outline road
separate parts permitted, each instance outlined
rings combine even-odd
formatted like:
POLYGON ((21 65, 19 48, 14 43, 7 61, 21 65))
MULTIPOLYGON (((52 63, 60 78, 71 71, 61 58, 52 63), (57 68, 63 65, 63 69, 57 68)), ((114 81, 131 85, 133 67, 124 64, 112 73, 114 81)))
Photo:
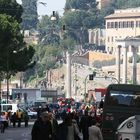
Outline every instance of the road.
POLYGON ((23 124, 22 125, 20 128, 16 127, 17 128, 13 128, 11 125, 7 130, 6 128, 5 133, 0 133, 0 140, 31 140, 31 131, 33 124, 33 122, 30 122, 28 127, 25 128, 23 124))
MULTIPOLYGON (((31 140, 31 130, 34 123, 35 122, 29 122, 29 126, 25 128, 24 125, 24 124, 23 122, 20 128, 18 127, 13 128, 11 125, 7 130, 6 128, 5 133, 0 133, 0 140, 31 140)), ((58 123, 60 123, 63 121, 58 121, 58 123)))

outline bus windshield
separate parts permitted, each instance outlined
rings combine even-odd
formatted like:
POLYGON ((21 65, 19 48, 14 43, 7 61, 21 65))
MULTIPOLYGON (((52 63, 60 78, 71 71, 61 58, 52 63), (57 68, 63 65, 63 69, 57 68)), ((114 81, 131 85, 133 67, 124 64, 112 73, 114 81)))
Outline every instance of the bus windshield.
POLYGON ((134 92, 136 93, 127 91, 123 91, 119 90, 121 91, 110 90, 110 94, 108 95, 108 99, 106 103, 106 105, 113 106, 121 106, 136 107, 140 107, 140 92, 134 92))

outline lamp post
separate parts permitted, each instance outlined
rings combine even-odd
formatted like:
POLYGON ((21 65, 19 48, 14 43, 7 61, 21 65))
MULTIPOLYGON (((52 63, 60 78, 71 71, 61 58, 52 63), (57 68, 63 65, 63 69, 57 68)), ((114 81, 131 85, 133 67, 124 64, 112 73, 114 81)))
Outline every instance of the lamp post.
POLYGON ((94 80, 95 75, 96 77, 96 72, 93 72, 93 74, 89 74, 85 77, 84 88, 85 89, 84 94, 84 99, 86 102, 86 89, 87 83, 87 79, 89 76, 89 80, 94 80))
POLYGON ((88 74, 85 79, 84 84, 84 90, 85 88, 84 95, 84 100, 86 100, 86 88, 87 84, 85 83, 87 83, 87 79, 89 76, 89 74, 88 74))

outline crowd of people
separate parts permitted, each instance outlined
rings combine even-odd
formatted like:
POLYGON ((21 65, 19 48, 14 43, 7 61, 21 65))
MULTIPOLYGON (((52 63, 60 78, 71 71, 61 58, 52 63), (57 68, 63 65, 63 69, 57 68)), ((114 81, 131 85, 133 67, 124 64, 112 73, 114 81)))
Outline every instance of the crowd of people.
POLYGON ((23 112, 19 109, 15 112, 13 112, 13 113, 8 110, 7 112, 0 112, 0 127, 1 133, 4 133, 6 128, 10 127, 8 126, 11 125, 13 126, 14 129, 17 125, 17 127, 21 127, 21 122, 24 122, 26 128, 28 125, 29 118, 27 112, 23 112))
MULTIPOLYGON (((31 133, 32 140, 103 140, 102 134, 100 128, 101 128, 102 120, 102 114, 101 109, 102 105, 98 108, 96 107, 98 106, 81 104, 78 108, 74 107, 70 105, 64 106, 56 109, 56 108, 52 109, 47 105, 44 107, 38 107, 36 111, 37 111, 37 119, 36 119, 32 128, 31 133), (61 121, 62 119, 62 123, 58 123, 60 119, 61 121), (61 112, 59 111, 61 108, 61 112)), ((24 114, 20 109, 15 112, 11 114, 10 111, 6 112, 1 112, 0 117, 0 121, 1 133, 4 133, 6 127, 10 124, 13 128, 17 127, 21 127, 21 122, 24 122, 25 128, 26 126, 27 128, 29 119, 28 114, 27 115, 24 111, 24 114)))
POLYGON ((57 111, 51 110, 47 107, 43 109, 38 109, 38 118, 35 122, 33 126, 31 134, 32 136, 32 140, 77 140, 103 140, 102 134, 100 129, 101 125, 101 112, 100 115, 97 115, 97 108, 96 110, 95 106, 89 106, 81 105, 80 109, 78 110, 73 110, 72 107, 69 107, 63 110, 63 112, 61 112, 61 115, 62 123, 58 124, 57 117, 57 111))

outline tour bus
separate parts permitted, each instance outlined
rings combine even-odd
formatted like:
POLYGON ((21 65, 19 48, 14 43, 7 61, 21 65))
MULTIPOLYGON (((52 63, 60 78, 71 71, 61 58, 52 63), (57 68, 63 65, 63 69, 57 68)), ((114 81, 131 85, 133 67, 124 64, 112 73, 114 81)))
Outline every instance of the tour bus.
POLYGON ((140 115, 140 85, 124 84, 113 84, 108 86, 107 91, 104 102, 103 111, 102 130, 104 140, 117 140, 117 129, 120 124, 125 120, 131 116, 138 115, 140 115))

